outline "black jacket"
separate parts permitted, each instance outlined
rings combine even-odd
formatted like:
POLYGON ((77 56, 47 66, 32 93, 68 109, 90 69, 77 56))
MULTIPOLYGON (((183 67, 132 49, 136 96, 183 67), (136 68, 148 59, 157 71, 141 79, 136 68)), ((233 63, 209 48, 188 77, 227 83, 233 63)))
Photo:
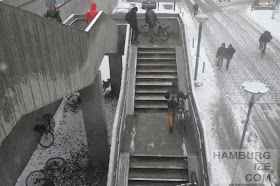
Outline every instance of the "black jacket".
POLYGON ((150 9, 148 9, 145 14, 145 19, 146 23, 148 23, 150 27, 152 27, 156 26, 157 17, 154 11, 150 9))
POLYGON ((128 22, 132 27, 137 26, 138 22, 136 12, 137 11, 131 10, 127 13, 129 14, 129 18, 128 22))
MULTIPOLYGON (((168 99, 169 99, 171 93, 172 94, 177 94, 178 99, 179 98, 186 99, 189 97, 189 93, 186 94, 186 95, 181 91, 178 89, 171 89, 170 91, 169 89, 165 95, 165 98, 168 99)), ((179 104, 178 102, 178 104, 177 107, 179 104)))
POLYGON ((225 47, 219 47, 217 51, 216 58, 221 57, 225 57, 226 56, 226 52, 227 52, 225 47))
POLYGON ((270 33, 266 33, 266 32, 262 34, 259 39, 259 42, 264 43, 268 43, 272 38, 272 37, 270 33))
POLYGON ((196 4, 193 5, 193 10, 196 11, 198 10, 198 5, 196 4))
POLYGON ((235 53, 236 50, 232 47, 228 47, 226 50, 226 58, 230 58, 231 59, 232 58, 234 53, 235 53))
POLYGON ((44 14, 44 17, 53 19, 57 21, 62 22, 62 20, 60 16, 60 11, 58 10, 53 11, 55 12, 51 12, 50 10, 46 10, 48 11, 44 14))

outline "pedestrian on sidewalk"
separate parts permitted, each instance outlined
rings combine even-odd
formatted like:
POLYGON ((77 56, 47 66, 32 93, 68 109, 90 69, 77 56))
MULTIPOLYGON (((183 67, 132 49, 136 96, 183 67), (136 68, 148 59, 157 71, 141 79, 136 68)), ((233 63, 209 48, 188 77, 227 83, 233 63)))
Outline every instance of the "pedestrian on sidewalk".
POLYGON ((223 61, 224 57, 225 59, 226 52, 225 43, 222 43, 221 47, 219 47, 216 54, 217 62, 216 66, 218 66, 222 67, 223 61))
POLYGON ((261 35, 259 39, 259 49, 261 49, 261 45, 264 44, 264 52, 266 49, 267 42, 268 43, 271 41, 272 37, 270 32, 268 31, 266 31, 262 34, 261 35))
POLYGON ((134 42, 139 43, 138 38, 139 31, 138 26, 137 13, 138 9, 139 8, 135 7, 133 8, 126 14, 125 19, 130 25, 130 26, 132 29, 132 42, 134 42))
POLYGON ((95 9, 97 8, 96 3, 92 2, 91 5, 91 7, 89 11, 86 11, 85 18, 86 23, 88 24, 92 23, 91 22, 95 17, 98 13, 99 12, 95 9))
POLYGON ((196 16, 198 11, 198 4, 196 2, 193 6, 193 10, 194 16, 196 16))
POLYGON ((229 66, 229 64, 232 58, 234 53, 236 52, 234 51, 236 51, 233 47, 231 43, 226 50, 226 72, 228 70, 229 66))
POLYGON ((47 11, 44 15, 44 17, 49 18, 55 20, 59 22, 62 22, 62 20, 60 16, 60 12, 58 9, 57 11, 55 5, 51 4, 53 5, 50 5, 50 9, 48 10, 47 11))
POLYGON ((165 98, 168 99, 168 113, 169 129, 170 133, 173 129, 173 125, 175 116, 177 112, 177 108, 179 105, 179 98, 186 99, 189 97, 189 93, 184 93, 178 89, 178 83, 177 81, 173 81, 172 84, 172 88, 166 92, 168 93, 165 94, 165 98))
POLYGON ((154 11, 147 5, 146 4, 145 20, 146 22, 149 26, 149 32, 151 39, 149 42, 154 43, 155 41, 154 27, 156 26, 157 21, 157 17, 154 11))

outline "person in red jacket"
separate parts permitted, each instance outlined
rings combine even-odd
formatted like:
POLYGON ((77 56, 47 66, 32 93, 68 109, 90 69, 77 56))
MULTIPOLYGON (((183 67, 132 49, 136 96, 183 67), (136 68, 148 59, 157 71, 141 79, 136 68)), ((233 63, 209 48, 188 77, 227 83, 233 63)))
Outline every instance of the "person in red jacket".
POLYGON ((95 17, 98 13, 98 11, 96 9, 96 3, 92 2, 91 4, 91 8, 89 12, 88 10, 85 15, 85 20, 89 25, 90 23, 95 17))

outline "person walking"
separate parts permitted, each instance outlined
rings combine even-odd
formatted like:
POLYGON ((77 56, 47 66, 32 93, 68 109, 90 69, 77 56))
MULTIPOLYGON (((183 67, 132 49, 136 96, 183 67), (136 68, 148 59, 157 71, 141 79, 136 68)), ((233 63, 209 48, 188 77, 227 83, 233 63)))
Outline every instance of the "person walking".
POLYGON ((89 24, 90 24, 90 23, 95 17, 98 13, 99 11, 96 10, 97 6, 96 3, 92 2, 91 5, 91 7, 89 11, 86 11, 85 18, 86 23, 89 24))
POLYGON ((222 43, 221 47, 218 48, 216 55, 217 60, 217 64, 215 65, 220 66, 222 67, 224 57, 225 59, 226 52, 225 43, 222 43))
POLYGON ((50 9, 48 10, 47 11, 44 15, 44 17, 49 18, 55 20, 59 22, 62 22, 62 20, 60 16, 60 12, 58 9, 57 11, 55 5, 51 4, 53 5, 50 5, 50 9))
POLYGON ((233 58, 233 54, 234 54, 236 50, 233 48, 232 44, 230 44, 226 50, 226 72, 228 70, 229 66, 229 64, 232 58, 233 58))
POLYGON ((134 42, 139 43, 138 38, 139 31, 138 26, 137 13, 138 9, 139 8, 135 7, 133 8, 126 14, 125 18, 126 20, 130 25, 132 29, 132 42, 134 42))
POLYGON ((179 98, 186 99, 189 97, 189 93, 184 93, 178 89, 178 83, 177 81, 173 81, 172 84, 172 88, 166 92, 168 93, 165 94, 165 98, 168 99, 168 113, 169 129, 170 133, 173 129, 173 125, 175 116, 177 112, 177 108, 179 105, 179 98))
POLYGON ((261 45, 264 44, 264 51, 265 53, 267 43, 269 43, 271 41, 272 37, 270 32, 268 31, 266 31, 262 34, 261 35, 259 39, 259 45, 260 43, 259 48, 260 49, 261 49, 261 45))
POLYGON ((193 10, 194 16, 196 16, 198 11, 198 4, 196 2, 193 6, 193 10))
POLYGON ((156 25, 157 19, 157 17, 154 11, 147 5, 146 7, 145 18, 146 23, 149 25, 149 31, 151 39, 149 42, 154 43, 155 41, 155 37, 154 30, 153 30, 156 25))

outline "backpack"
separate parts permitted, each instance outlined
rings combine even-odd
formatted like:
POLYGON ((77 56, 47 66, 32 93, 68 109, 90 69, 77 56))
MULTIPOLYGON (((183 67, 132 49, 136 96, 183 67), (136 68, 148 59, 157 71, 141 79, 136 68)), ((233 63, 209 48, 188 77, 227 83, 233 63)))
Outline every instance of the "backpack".
POLYGON ((176 108, 179 104, 179 99, 177 95, 177 92, 173 94, 173 93, 170 92, 170 95, 168 99, 168 107, 171 108, 176 108))
POLYGON ((127 21, 129 23, 131 15, 131 14, 130 10, 125 16, 125 21, 127 21))

